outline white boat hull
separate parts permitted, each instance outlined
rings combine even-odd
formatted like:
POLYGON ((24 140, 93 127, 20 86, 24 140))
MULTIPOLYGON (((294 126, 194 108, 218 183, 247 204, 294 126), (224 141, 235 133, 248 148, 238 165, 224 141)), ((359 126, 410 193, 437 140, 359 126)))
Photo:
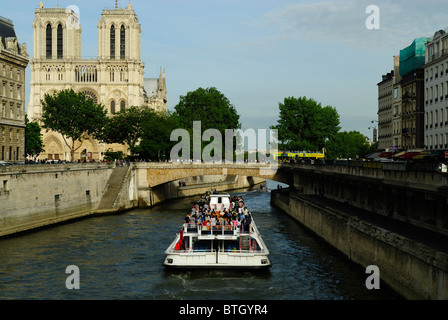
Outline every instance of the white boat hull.
POLYGON ((266 254, 261 254, 233 252, 189 252, 187 253, 168 253, 163 264, 165 267, 172 268, 234 268, 257 269, 265 269, 271 267, 271 262, 266 254))

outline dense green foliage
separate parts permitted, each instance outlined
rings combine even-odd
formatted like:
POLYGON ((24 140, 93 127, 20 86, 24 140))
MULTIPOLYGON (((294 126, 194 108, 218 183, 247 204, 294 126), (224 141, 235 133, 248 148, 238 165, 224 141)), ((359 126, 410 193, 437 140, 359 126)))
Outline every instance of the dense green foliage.
MULTIPOLYGON (((201 155, 206 147, 205 153, 211 152, 210 157, 216 157, 221 159, 225 158, 224 150, 225 144, 225 130, 228 129, 236 130, 242 128, 239 119, 240 117, 235 108, 226 96, 214 87, 208 88, 199 88, 180 97, 179 103, 174 107, 179 120, 180 128, 186 129, 190 134, 190 150, 193 151, 193 121, 201 121, 201 134, 208 129, 216 129, 220 134, 222 140, 217 143, 221 146, 221 150, 210 147, 215 144, 214 138, 209 141, 201 141, 201 155), (217 152, 220 154, 213 154, 217 152)), ((232 150, 236 150, 237 138, 233 139, 232 150)))
POLYGON ((328 106, 323 107, 313 99, 308 99, 305 97, 296 98, 294 97, 284 98, 284 103, 279 103, 279 107, 280 113, 277 125, 271 128, 278 129, 279 149, 292 151, 309 150, 313 151, 320 150, 325 146, 328 140, 332 139, 339 130, 339 116, 335 108, 328 106))
POLYGON ((339 132, 327 143, 326 147, 327 153, 327 157, 331 159, 341 158, 352 159, 360 158, 372 152, 369 144, 366 139, 364 135, 357 131, 352 131, 348 132, 344 131, 343 132, 339 132))
MULTIPOLYGON (((169 112, 167 113, 157 112, 150 108, 146 107, 141 107, 133 106, 117 113, 107 121, 102 136, 102 140, 107 143, 114 143, 127 144, 131 153, 131 158, 138 158, 156 160, 164 160, 169 156, 169 152, 173 144, 170 140, 171 131, 179 127, 177 115, 169 112)), ((113 150, 107 154, 113 156, 113 150)))
POLYGON ((42 114, 43 128, 52 130, 61 134, 66 144, 71 149, 71 159, 73 162, 74 156, 74 152, 81 147, 84 140, 90 137, 96 138, 100 136, 107 120, 106 111, 103 105, 94 103, 92 99, 86 97, 84 93, 80 92, 75 93, 73 89, 66 89, 58 92, 52 95, 46 93, 42 102, 42 114), (75 146, 78 141, 78 147, 75 146))
POLYGON ((165 113, 157 113, 151 118, 142 123, 142 135, 140 143, 136 150, 141 158, 152 159, 165 160, 169 159, 171 149, 175 143, 175 142, 170 141, 171 132, 179 127, 179 120, 177 114, 170 112, 165 113))
POLYGON ((26 126, 25 131, 25 154, 29 156, 37 156, 44 151, 43 146, 44 148, 42 137, 41 128, 37 122, 29 122, 28 116, 25 114, 25 122, 26 126))
POLYGON ((186 129, 193 129, 193 121, 201 121, 201 126, 203 131, 210 129, 216 129, 224 136, 225 129, 237 129, 241 127, 239 120, 239 116, 235 108, 230 102, 227 97, 214 87, 208 88, 199 88, 192 92, 188 92, 185 96, 181 96, 179 103, 174 107, 179 118, 180 126, 186 129))
POLYGON ((325 147, 326 151, 326 157, 331 159, 342 158, 360 158, 372 152, 375 147, 370 146, 363 135, 357 131, 341 132, 339 115, 337 111, 334 107, 328 106, 323 107, 313 99, 308 99, 305 97, 290 97, 284 99, 283 103, 279 103, 279 119, 276 126, 271 127, 278 130, 279 150, 288 151, 318 151, 325 147))
POLYGON ((114 116, 108 119, 101 137, 104 142, 109 143, 114 143, 127 144, 132 154, 134 154, 136 150, 135 150, 142 136, 143 130, 143 122, 147 121, 153 117, 155 117, 155 113, 152 109, 141 107, 133 106, 131 107, 120 111, 114 114, 114 116))

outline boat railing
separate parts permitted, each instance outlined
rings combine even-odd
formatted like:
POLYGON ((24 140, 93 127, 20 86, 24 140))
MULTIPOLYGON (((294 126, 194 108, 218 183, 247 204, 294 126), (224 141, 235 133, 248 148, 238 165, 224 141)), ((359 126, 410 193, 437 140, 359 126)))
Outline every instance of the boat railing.
POLYGON ((220 235, 225 236, 223 235, 237 236, 240 234, 245 234, 250 233, 252 226, 253 225, 245 226, 240 225, 235 227, 231 225, 206 225, 186 223, 183 226, 184 233, 196 233, 200 236, 215 235, 220 235))
MULTIPOLYGON (((232 248, 230 249, 219 249, 218 253, 236 253, 255 254, 268 254, 269 252, 265 249, 242 249, 232 248)), ((216 253, 216 249, 210 248, 188 248, 179 250, 174 248, 167 250, 167 253, 216 253)))

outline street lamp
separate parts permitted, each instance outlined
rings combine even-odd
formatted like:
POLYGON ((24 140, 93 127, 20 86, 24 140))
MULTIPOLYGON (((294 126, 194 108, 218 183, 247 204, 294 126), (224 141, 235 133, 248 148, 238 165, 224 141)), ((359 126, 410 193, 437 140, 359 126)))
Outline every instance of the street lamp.
MULTIPOLYGON (((373 129, 373 143, 377 142, 377 130, 376 126, 373 126, 368 128, 369 130, 372 129, 373 129)), ((371 123, 375 123, 373 122, 379 123, 378 120, 371 120, 371 123)))
POLYGON ((373 127, 368 127, 369 131, 371 129, 373 129, 373 143, 376 143, 377 141, 377 129, 374 125, 373 127))

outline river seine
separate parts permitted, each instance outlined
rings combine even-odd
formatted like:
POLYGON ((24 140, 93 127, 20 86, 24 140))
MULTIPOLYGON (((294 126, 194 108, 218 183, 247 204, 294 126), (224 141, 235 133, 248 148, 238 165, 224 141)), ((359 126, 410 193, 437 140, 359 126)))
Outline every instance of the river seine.
MULTIPOLYGON (((273 264, 269 271, 260 272, 204 270, 190 271, 166 271, 162 265, 165 250, 179 230, 186 212, 191 208, 193 198, 177 200, 149 209, 134 210, 118 215, 91 218, 15 237, 0 240, 0 299, 89 299, 200 300, 216 299, 245 300, 393 300, 401 298, 382 283, 380 289, 367 289, 365 285, 366 278, 365 267, 354 264, 284 213, 270 205, 270 192, 248 191, 236 193, 243 196, 256 222, 270 253, 270 258, 273 264), (79 267, 79 289, 67 290, 66 281, 71 274, 66 272, 66 267, 72 265, 79 267)), ((276 188, 276 183, 268 180, 268 188, 276 188)))

